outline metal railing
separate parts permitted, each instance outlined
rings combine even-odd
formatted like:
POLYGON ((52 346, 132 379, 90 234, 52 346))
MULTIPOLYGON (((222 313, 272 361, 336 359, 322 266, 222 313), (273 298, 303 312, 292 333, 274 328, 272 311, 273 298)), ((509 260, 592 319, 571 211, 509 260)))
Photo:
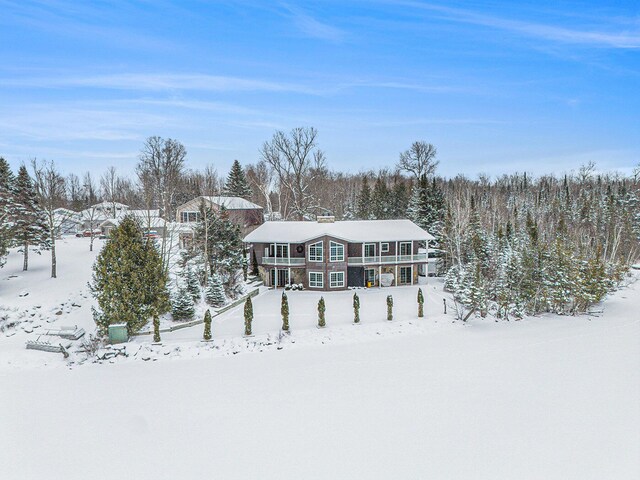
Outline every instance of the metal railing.
POLYGON ((408 263, 425 262, 427 261, 427 257, 426 253, 418 253, 420 254, 408 255, 402 255, 394 256, 396 255, 357 257, 348 257, 348 265, 360 265, 383 264, 408 263))
POLYGON ((262 265, 285 266, 300 266, 305 264, 305 257, 262 257, 262 265))

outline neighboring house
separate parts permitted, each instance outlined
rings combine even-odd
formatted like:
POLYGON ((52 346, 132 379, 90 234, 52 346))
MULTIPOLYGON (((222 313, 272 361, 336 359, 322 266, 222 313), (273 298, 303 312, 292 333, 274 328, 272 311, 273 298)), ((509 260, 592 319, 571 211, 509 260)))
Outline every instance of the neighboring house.
POLYGON ((119 218, 130 209, 128 206, 117 202, 109 202, 103 201, 103 202, 93 205, 79 213, 83 229, 87 230, 100 228, 100 224, 109 219, 119 218))
POLYGON ((127 216, 130 216, 134 218, 145 233, 155 233, 160 237, 164 236, 167 226, 167 222, 159 216, 159 210, 155 209, 156 210, 129 210, 123 211, 115 218, 109 218, 100 223, 99 227, 105 235, 109 236, 111 231, 112 230, 119 225, 120 221, 127 216))
POLYGON ((81 219, 81 214, 78 212, 64 208, 58 208, 53 211, 54 217, 54 224, 56 231, 56 236, 65 235, 73 235, 81 231, 83 223, 81 219))
MULTIPOLYGON (((263 213, 263 208, 256 204, 240 197, 214 196, 199 196, 182 205, 178 206, 176 210, 176 221, 180 224, 194 224, 200 220, 200 207, 202 203, 216 211, 219 211, 221 207, 225 208, 231 221, 240 227, 242 236, 246 235, 264 222, 263 213)), ((183 228, 180 234, 180 245, 184 246, 189 243, 193 236, 193 230, 189 228, 183 228)))
POLYGON ((328 290, 343 290, 349 287, 407 285, 418 283, 418 268, 427 264, 428 256, 426 251, 420 251, 420 247, 433 240, 432 236, 409 220, 388 220, 334 221, 333 217, 318 217, 318 221, 267 222, 254 230, 244 238, 245 243, 251 244, 251 264, 254 256, 261 276, 266 285, 277 287, 292 283, 301 284, 307 289, 328 290))

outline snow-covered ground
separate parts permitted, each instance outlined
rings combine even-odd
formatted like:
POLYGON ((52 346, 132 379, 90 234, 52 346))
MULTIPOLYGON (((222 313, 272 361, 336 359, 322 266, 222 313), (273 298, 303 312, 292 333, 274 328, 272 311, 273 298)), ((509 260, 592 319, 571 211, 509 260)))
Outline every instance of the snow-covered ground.
MULTIPOLYGON (((317 292, 290 292, 291 336, 278 338, 280 292, 266 291, 254 299, 254 338, 244 339, 241 306, 214 319, 214 343, 200 343, 201 325, 163 335, 163 346, 150 346, 150 337, 138 337, 127 346, 130 356, 99 364, 67 365, 60 355, 24 350, 24 342, 38 332, 0 333, 0 479, 149 478, 261 478, 610 479, 640 479, 640 283, 631 283, 596 309, 605 312, 579 317, 544 316, 513 322, 473 319, 466 325, 442 314, 442 293, 437 281, 426 286, 426 318, 415 318, 415 287, 360 291, 362 326, 351 325, 351 292, 324 294, 327 305, 327 329, 315 329, 317 292), (394 295, 396 319, 386 322, 384 298, 390 293, 394 295)), ((16 254, 0 272, 0 304, 30 312, 22 317, 46 324, 76 324, 93 329, 86 289, 92 258, 83 239, 68 239, 60 248, 60 279, 48 280, 47 254, 33 258, 33 270, 23 274, 16 254)))

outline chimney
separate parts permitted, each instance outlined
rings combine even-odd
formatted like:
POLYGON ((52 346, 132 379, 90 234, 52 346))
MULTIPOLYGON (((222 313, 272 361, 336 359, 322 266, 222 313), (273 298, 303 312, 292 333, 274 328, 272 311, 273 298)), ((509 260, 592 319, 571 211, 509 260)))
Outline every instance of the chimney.
POLYGON ((317 216, 317 223, 334 223, 335 221, 335 216, 331 215, 326 215, 324 216, 317 216))

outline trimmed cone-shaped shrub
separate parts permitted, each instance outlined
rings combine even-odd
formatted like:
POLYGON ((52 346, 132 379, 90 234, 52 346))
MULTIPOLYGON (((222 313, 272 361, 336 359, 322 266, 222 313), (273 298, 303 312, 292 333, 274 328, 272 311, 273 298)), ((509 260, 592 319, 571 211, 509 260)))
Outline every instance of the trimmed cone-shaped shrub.
POLYGON ((424 317, 424 297, 421 288, 418 288, 417 300, 418 304, 418 317, 420 318, 424 317))
POLYGON ((195 313, 193 298, 187 289, 181 288, 172 300, 172 315, 175 321, 176 320, 192 319, 195 313))
POLYGON ((387 306, 387 320, 391 321, 392 319, 393 321, 393 299, 392 295, 388 295, 386 300, 387 306))
POLYGON ((203 336, 204 340, 208 341, 212 339, 211 327, 212 319, 211 314, 209 309, 205 312, 204 321, 204 332, 203 336))
POLYGON ((326 310, 324 298, 322 297, 321 297, 318 303, 318 327, 324 328, 326 324, 325 319, 325 310, 326 310))
POLYGON ((282 327, 282 331, 289 332, 289 308, 287 295, 283 291, 281 303, 282 327))
POLYGON ((207 287, 205 291, 205 299, 208 304, 215 307, 219 307, 223 306, 226 302, 226 297, 223 286, 222 281, 219 275, 213 274, 209 279, 207 287))
POLYGON ((358 296, 357 293, 354 293, 353 299, 354 319, 354 323, 360 323, 359 308, 360 310, 360 301, 358 296))
POLYGON ((253 309, 252 304, 251 297, 247 297, 244 307, 244 312, 245 332, 245 336, 249 336, 252 335, 252 331, 253 309))
POLYGON ((159 318, 156 314, 153 318, 153 323, 154 335, 153 340, 156 344, 157 343, 161 342, 160 331, 160 322, 159 318))

